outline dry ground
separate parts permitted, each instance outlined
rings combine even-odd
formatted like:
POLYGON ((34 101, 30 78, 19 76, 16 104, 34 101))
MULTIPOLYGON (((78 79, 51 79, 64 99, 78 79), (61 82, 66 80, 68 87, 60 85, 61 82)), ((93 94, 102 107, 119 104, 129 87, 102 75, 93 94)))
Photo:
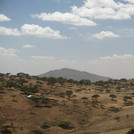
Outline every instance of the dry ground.
MULTIPOLYGON (((11 130, 13 134, 27 134, 30 130, 37 129, 42 130, 44 134, 101 134, 126 134, 127 131, 134 127, 134 106, 124 106, 123 101, 123 96, 128 95, 132 92, 132 90, 124 91, 118 93, 111 89, 111 93, 101 92, 99 91, 97 86, 93 85, 89 86, 83 86, 72 84, 71 89, 68 89, 69 85, 70 84, 66 83, 63 88, 58 84, 52 87, 56 92, 51 94, 46 97, 50 98, 54 98, 57 102, 50 102, 47 107, 44 105, 40 105, 40 107, 35 107, 35 104, 31 100, 27 99, 27 96, 23 94, 20 90, 13 88, 12 90, 8 89, 3 90, 0 94, 0 125, 5 124, 12 124, 11 130), (74 128, 69 130, 58 127, 58 123, 61 121, 70 121, 74 128), (72 90, 74 97, 68 100, 67 96, 61 98, 58 94, 67 90, 72 90), (92 95, 99 94, 98 102, 99 101, 99 105, 93 106, 92 103, 92 95), (47 129, 42 129, 40 124, 44 121, 49 122, 51 127, 47 129), (110 106, 112 106, 120 108, 120 111, 116 113, 108 110, 110 106), (114 93, 117 96, 116 101, 112 101, 108 94, 114 93), (85 89, 91 88, 91 91, 86 90, 78 92, 74 91, 79 88, 87 88, 85 89), (84 103, 81 99, 83 97, 87 97, 88 101, 84 103), (73 105, 72 100, 76 99, 77 103, 73 105), (119 120, 116 120, 115 117, 119 117, 119 120)), ((43 82, 42 88, 50 89, 50 86, 43 82)), ((35 84, 37 80, 29 80, 29 83, 35 84)), ((116 87, 112 87, 112 89, 114 88, 116 87)))

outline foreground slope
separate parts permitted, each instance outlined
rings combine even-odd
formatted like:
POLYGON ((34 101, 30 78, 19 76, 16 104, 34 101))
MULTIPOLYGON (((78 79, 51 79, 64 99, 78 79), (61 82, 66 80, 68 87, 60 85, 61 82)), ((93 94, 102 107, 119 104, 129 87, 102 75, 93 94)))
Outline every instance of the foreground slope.
POLYGON ((15 77, 10 77, 6 76, 4 77, 0 77, 0 134, 69 134, 67 133, 74 134, 125 134, 132 128, 134 128, 134 91, 134 80, 127 80, 111 81, 96 83, 98 82, 87 85, 83 85, 78 83, 70 83, 67 81, 62 84, 57 82, 58 83, 52 84, 48 83, 49 79, 34 77, 29 78, 15 77), (4 129, 3 130, 3 126, 10 126, 9 131, 11 133, 1 133, 4 129), (33 130, 39 130, 43 133, 35 133, 29 132, 33 130), (113 93, 116 97, 112 98, 109 96, 113 93), (28 98, 29 94, 33 96, 32 98, 28 98), (68 91, 71 92, 71 95, 68 94, 68 91), (128 99, 124 101, 124 97, 128 99), (95 97, 97 94, 97 98, 95 97))
POLYGON ((71 79, 79 81, 83 79, 87 79, 91 81, 92 82, 101 81, 99 80, 107 81, 109 78, 110 80, 110 78, 102 76, 101 76, 94 74, 82 71, 80 71, 72 69, 67 68, 63 68, 63 69, 56 70, 48 72, 44 74, 39 75, 39 77, 45 77, 43 76, 48 77, 57 77, 55 78, 60 77, 62 77, 66 79, 71 79))

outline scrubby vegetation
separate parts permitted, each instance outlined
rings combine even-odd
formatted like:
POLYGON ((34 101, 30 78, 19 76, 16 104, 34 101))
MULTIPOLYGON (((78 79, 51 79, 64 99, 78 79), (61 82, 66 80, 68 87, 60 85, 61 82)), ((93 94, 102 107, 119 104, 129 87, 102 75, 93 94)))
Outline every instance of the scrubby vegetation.
POLYGON ((88 80, 75 81, 71 79, 67 80, 61 77, 57 78, 49 77, 51 78, 41 78, 22 73, 18 73, 17 75, 4 74, 0 74, 0 133, 5 134, 15 134, 13 133, 22 134, 56 134, 60 133, 67 134, 65 133, 77 134, 90 133, 111 134, 112 132, 116 134, 120 134, 120 130, 122 134, 133 134, 134 120, 133 122, 134 114, 134 105, 133 107, 134 99, 134 79, 129 80, 123 79, 119 80, 99 81, 92 83, 88 80))
POLYGON ((60 121, 58 125, 60 127, 64 129, 72 129, 73 127, 71 123, 72 122, 66 121, 60 121))

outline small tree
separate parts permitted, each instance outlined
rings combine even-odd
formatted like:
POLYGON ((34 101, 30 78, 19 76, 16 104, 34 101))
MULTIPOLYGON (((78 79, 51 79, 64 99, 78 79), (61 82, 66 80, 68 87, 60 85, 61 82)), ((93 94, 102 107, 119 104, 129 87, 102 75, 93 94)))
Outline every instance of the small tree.
POLYGON ((70 100, 71 96, 73 93, 74 92, 69 90, 65 92, 67 93, 66 94, 69 100, 70 100))
POLYGON ((126 118, 129 118, 129 115, 127 113, 126 118))
POLYGON ((40 130, 36 129, 34 130, 32 130, 28 133, 26 134, 42 134, 44 133, 40 130))
POLYGON ((44 122, 41 123, 41 128, 45 129, 50 128, 49 122, 44 121, 44 122))
POLYGON ((71 123, 72 122, 66 121, 60 121, 58 125, 60 127, 64 129, 72 129, 73 127, 71 123))
POLYGON ((49 77, 47 80, 47 84, 51 86, 51 89, 52 87, 57 81, 57 79, 53 77, 49 77))
POLYGON ((96 94, 92 96, 93 101, 97 101, 95 102, 99 101, 97 100, 100 96, 97 94, 96 94))
POLYGON ((10 88, 10 91, 12 87, 16 87, 16 83, 12 81, 7 81, 6 86, 6 87, 10 88))
POLYGON ((46 104, 46 108, 47 107, 50 100, 47 98, 43 97, 41 100, 41 103, 46 104))
POLYGON ((119 116, 115 116, 117 117, 113 118, 119 122, 120 118, 119 116))
POLYGON ((111 100, 115 100, 113 99, 116 98, 116 95, 112 94, 110 94, 109 97, 111 97, 111 100))
POLYGON ((79 84, 84 85, 91 85, 91 81, 89 80, 83 79, 79 81, 79 84))
POLYGON ((81 101, 82 99, 85 104, 87 100, 88 102, 88 98, 86 97, 82 97, 81 99, 81 101))
POLYGON ((128 96, 124 96, 123 101, 124 99, 124 104, 126 104, 128 100, 132 99, 132 97, 128 96))
POLYGON ((120 109, 116 107, 111 106, 110 108, 109 106, 109 111, 112 111, 116 113, 120 111, 120 109))
POLYGON ((61 88, 63 86, 66 80, 64 78, 60 77, 56 79, 58 80, 57 81, 61 84, 61 88))
POLYGON ((116 88, 118 93, 119 91, 120 93, 121 88, 122 87, 118 87, 116 88))
POLYGON ((77 100, 75 99, 73 99, 72 102, 74 105, 75 106, 76 106, 77 100))
POLYGON ((12 134, 12 132, 8 129, 11 128, 11 125, 7 124, 3 124, 2 127, 2 132, 1 130, 2 134, 12 134))
POLYGON ((31 98, 33 102, 34 101, 36 103, 36 107, 40 106, 39 105, 40 98, 37 97, 33 97, 31 98))
POLYGON ((131 129, 125 134, 134 134, 134 128, 132 129, 131 129))
POLYGON ((106 93, 110 93, 111 90, 108 89, 107 88, 106 93))

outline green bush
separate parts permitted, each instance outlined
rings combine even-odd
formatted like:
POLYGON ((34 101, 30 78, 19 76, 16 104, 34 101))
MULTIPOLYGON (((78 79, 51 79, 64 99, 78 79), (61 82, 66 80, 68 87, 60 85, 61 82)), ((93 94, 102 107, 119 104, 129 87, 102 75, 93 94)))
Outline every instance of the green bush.
POLYGON ((23 88, 22 86, 20 90, 25 94, 36 93, 38 92, 38 91, 37 87, 31 87, 23 86, 23 88))
POLYGON ((120 117, 118 116, 117 115, 114 119, 118 121, 120 120, 120 117))
POLYGON ((109 107, 109 111, 111 111, 115 112, 115 113, 120 111, 119 108, 114 107, 110 106, 112 107, 109 107))
POLYGON ((60 127, 64 129, 72 129, 73 127, 71 123, 72 122, 66 121, 60 121, 58 125, 60 127))
POLYGON ((1 133, 4 134, 12 134, 12 132, 11 131, 7 129, 8 130, 2 130, 1 133))
POLYGON ((132 106, 133 104, 133 102, 131 101, 127 101, 127 102, 123 104, 126 106, 132 106))
POLYGON ((45 129, 50 128, 50 126, 48 122, 45 121, 41 123, 41 128, 45 129))
POLYGON ((131 129, 125 134, 134 134, 134 128, 132 129, 131 129))
POLYGON ((2 127, 2 131, 1 129, 2 134, 12 134, 12 132, 7 128, 10 128, 12 126, 8 124, 3 124, 2 127))
POLYGON ((28 133, 26 134, 42 134, 44 133, 40 130, 32 130, 28 133))

